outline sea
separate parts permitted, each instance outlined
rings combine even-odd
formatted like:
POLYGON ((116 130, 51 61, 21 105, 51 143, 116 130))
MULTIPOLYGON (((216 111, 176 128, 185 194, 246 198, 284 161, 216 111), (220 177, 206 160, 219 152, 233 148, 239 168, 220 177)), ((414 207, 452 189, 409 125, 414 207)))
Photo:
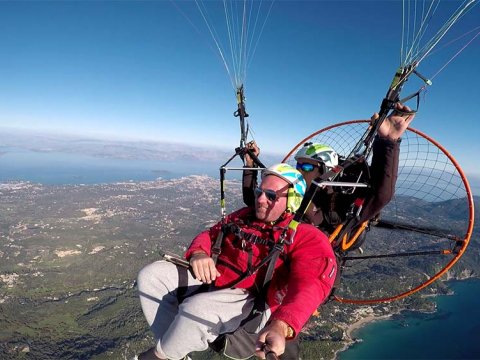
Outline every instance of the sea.
POLYGON ((338 355, 338 359, 343 360, 376 359, 480 359, 480 279, 470 279, 461 281, 449 281, 448 285, 454 291, 454 295, 444 295, 434 298, 438 308, 435 313, 425 314, 414 312, 406 312, 394 316, 390 319, 371 323, 356 331, 353 336, 362 341, 356 343, 347 350, 338 355))
POLYGON ((113 159, 83 155, 73 153, 32 151, 21 149, 4 148, 0 155, 0 182, 13 181, 28 181, 48 185, 81 184, 95 184, 134 181, 151 181, 159 178, 168 179, 191 175, 206 175, 218 178, 220 164, 204 161, 169 161, 147 160, 113 159))

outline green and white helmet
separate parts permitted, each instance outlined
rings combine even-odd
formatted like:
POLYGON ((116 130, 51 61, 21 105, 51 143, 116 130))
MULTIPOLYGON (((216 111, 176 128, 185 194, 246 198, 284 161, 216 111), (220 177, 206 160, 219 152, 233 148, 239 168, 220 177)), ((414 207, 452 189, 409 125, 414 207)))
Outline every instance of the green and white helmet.
POLYGON ((268 175, 275 175, 283 179, 293 186, 288 189, 287 206, 287 210, 293 213, 299 208, 306 191, 306 183, 301 173, 289 164, 284 163, 280 163, 269 167, 262 171, 262 179, 268 175))
POLYGON ((321 162, 328 168, 332 168, 338 165, 338 155, 329 145, 318 143, 306 143, 296 154, 294 158, 297 162, 300 159, 309 159, 321 162))

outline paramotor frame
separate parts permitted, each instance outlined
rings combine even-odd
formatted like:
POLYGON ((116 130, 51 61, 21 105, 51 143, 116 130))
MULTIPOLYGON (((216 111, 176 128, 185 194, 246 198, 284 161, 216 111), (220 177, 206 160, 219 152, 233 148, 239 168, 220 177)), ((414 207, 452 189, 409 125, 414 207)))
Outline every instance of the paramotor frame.
MULTIPOLYGON (((399 171, 395 197, 383 211, 380 220, 371 223, 367 241, 362 246, 363 254, 355 252, 339 252, 343 266, 342 279, 335 295, 335 299, 340 302, 360 304, 369 304, 392 301, 406 297, 430 285, 452 268, 466 250, 473 231, 474 217, 474 209, 473 196, 467 179, 462 169, 450 153, 436 141, 419 130, 408 128, 403 137, 401 145, 399 171), (395 284, 391 283, 392 278, 398 279, 395 284)), ((326 143, 336 149, 340 154, 350 153, 358 138, 371 122, 366 120, 355 120, 340 123, 322 129, 301 140, 287 155, 283 161, 294 164, 293 154, 307 141, 326 143)))

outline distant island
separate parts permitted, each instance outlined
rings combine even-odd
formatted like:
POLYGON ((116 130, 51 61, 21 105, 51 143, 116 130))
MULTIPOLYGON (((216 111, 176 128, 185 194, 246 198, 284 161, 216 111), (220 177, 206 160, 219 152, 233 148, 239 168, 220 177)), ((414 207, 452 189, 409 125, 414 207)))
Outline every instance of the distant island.
POLYGON ((168 170, 160 169, 156 170, 152 170, 153 173, 157 175, 164 176, 173 174, 173 172, 168 170))
MULTIPOLYGON (((233 149, 228 149, 211 146, 198 146, 182 143, 160 141, 120 140, 93 138, 71 135, 63 135, 7 128, 0 128, 0 152, 7 152, 6 148, 15 148, 38 152, 48 152, 71 153, 113 159, 148 160, 171 161, 197 161, 214 162, 218 164, 224 163, 225 159, 231 156, 233 149)), ((282 155, 262 152, 262 157, 266 163, 278 162, 282 155)))

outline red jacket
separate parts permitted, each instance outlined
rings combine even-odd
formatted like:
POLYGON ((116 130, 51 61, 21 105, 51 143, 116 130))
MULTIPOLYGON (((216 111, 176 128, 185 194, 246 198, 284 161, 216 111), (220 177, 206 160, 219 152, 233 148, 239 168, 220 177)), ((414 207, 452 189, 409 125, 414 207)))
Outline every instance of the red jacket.
MULTIPOLYGON (((297 335, 311 315, 328 296, 333 286, 337 269, 334 253, 326 235, 312 225, 306 224, 299 224, 292 244, 284 246, 284 252, 276 263, 274 274, 267 292, 267 302, 272 312, 271 319, 283 320, 293 328, 297 335)), ((256 266, 269 252, 268 245, 243 241, 237 238, 230 232, 222 241, 222 251, 218 258, 217 268, 221 275, 215 282, 215 286, 219 288, 225 288, 233 285, 237 288, 243 288, 256 293, 262 286, 267 265, 263 266, 257 273, 248 277, 236 285, 233 284, 248 267, 250 261, 252 267, 256 266)), ((227 216, 227 223, 234 223, 239 224, 242 230, 247 233, 256 235, 267 242, 271 238, 276 242, 292 218, 292 214, 286 214, 278 223, 273 226, 255 219, 253 208, 243 208, 227 216)), ((194 239, 184 257, 189 259, 194 251, 202 250, 211 256, 211 248, 221 230, 221 222, 206 231, 201 233, 194 239)))

